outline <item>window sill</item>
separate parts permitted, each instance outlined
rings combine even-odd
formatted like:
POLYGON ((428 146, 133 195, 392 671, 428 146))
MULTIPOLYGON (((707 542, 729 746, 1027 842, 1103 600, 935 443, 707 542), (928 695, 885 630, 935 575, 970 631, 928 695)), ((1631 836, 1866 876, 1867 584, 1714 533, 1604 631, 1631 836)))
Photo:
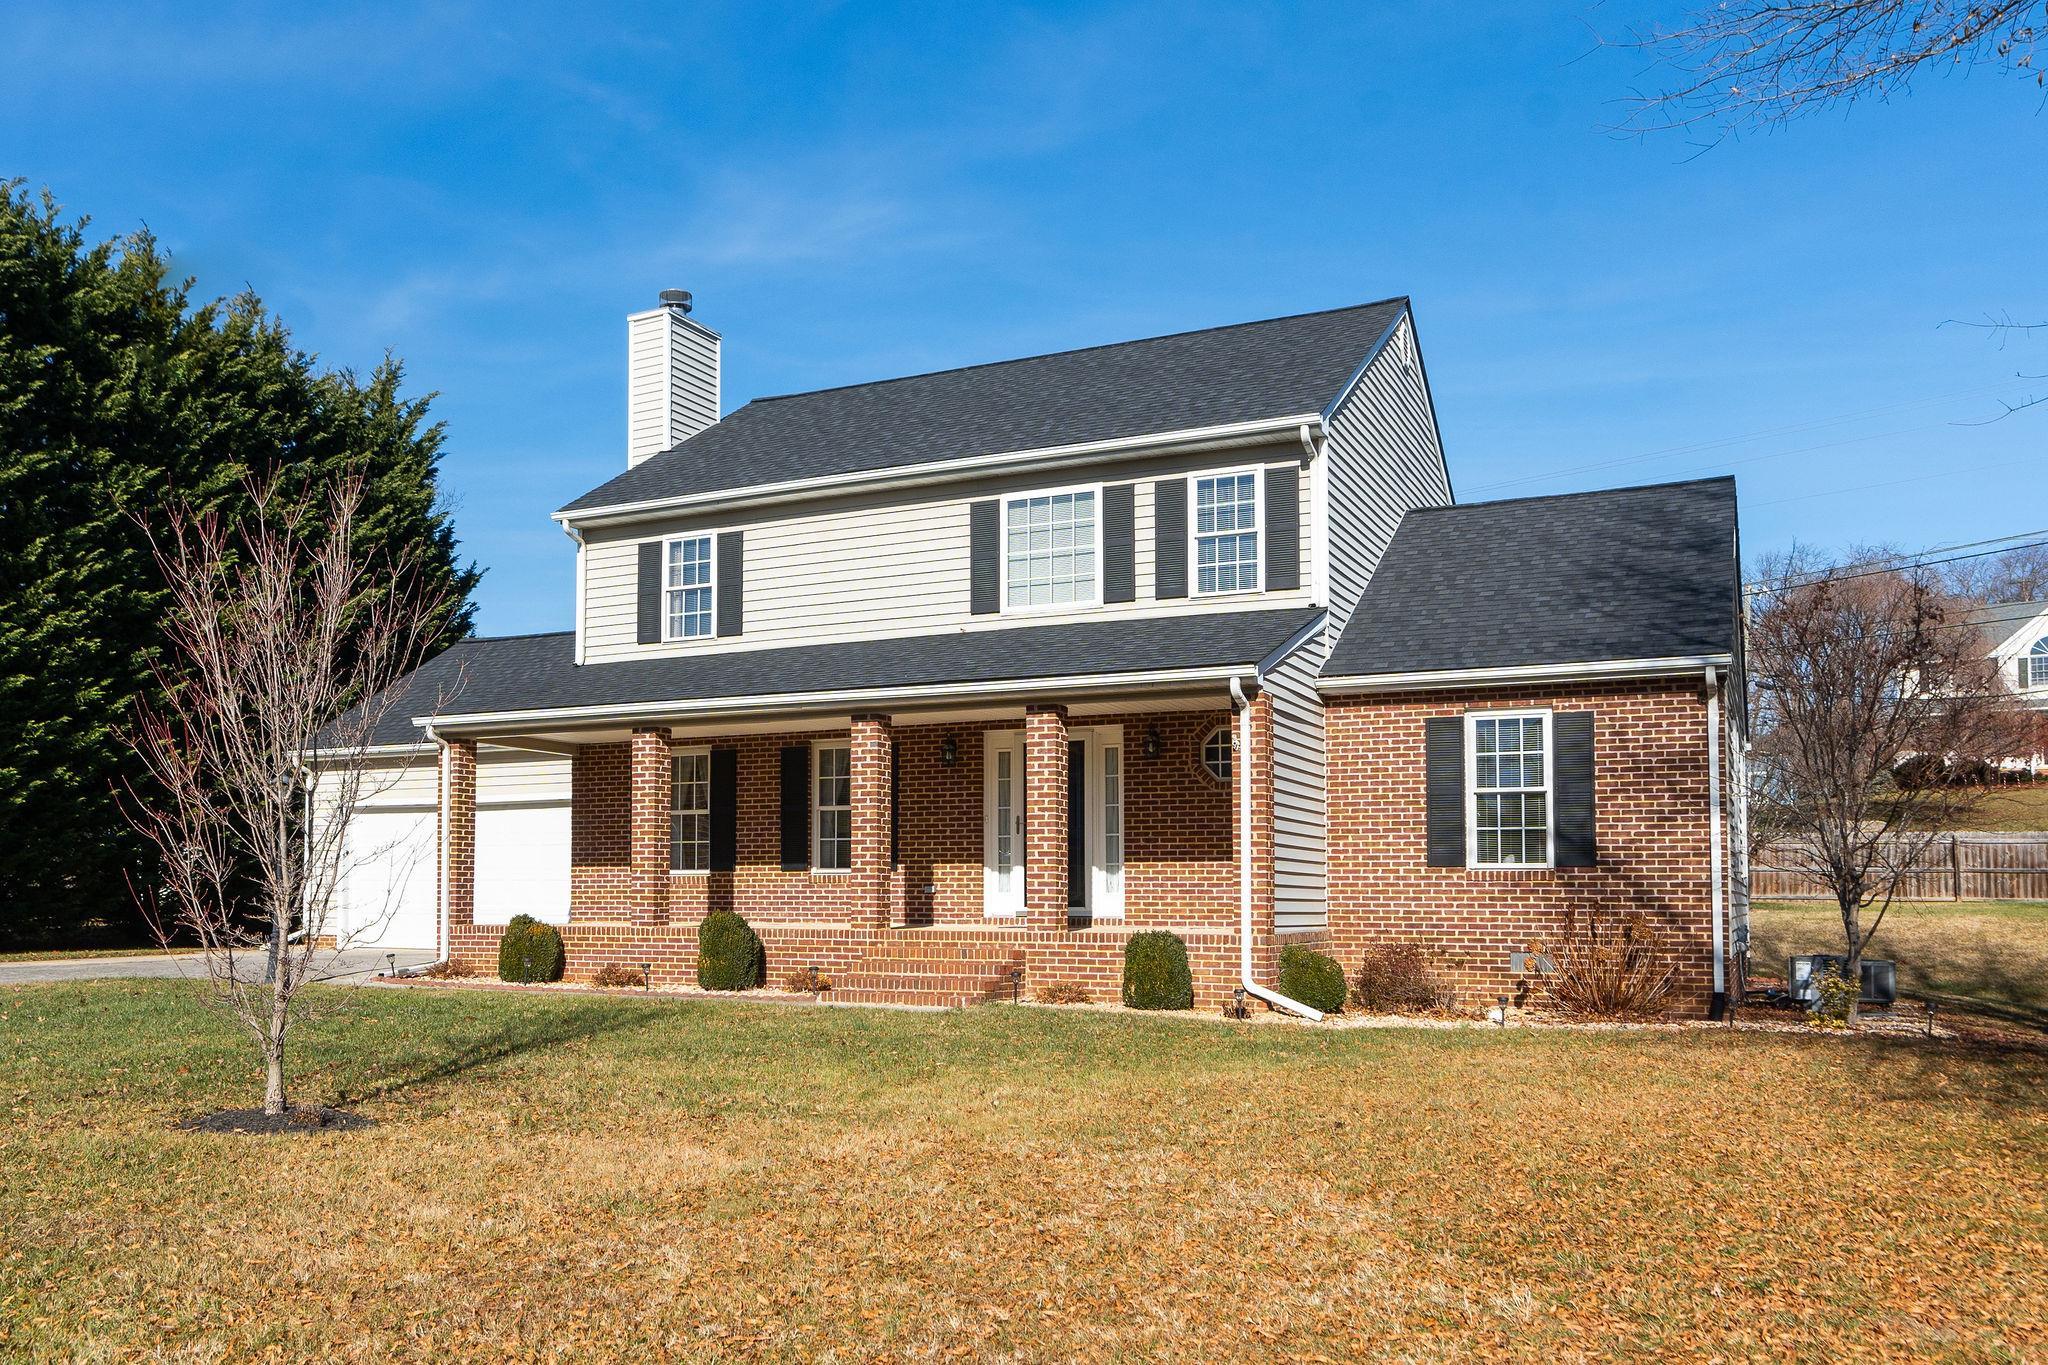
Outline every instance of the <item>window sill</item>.
POLYGON ((671 868, 670 873, 671 877, 693 878, 709 876, 709 869, 677 869, 671 868))

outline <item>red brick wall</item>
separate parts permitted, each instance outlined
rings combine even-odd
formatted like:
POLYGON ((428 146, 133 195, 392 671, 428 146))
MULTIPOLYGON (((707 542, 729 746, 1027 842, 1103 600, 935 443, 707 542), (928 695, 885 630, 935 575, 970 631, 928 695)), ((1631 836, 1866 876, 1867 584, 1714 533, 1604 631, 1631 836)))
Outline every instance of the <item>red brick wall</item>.
POLYGON ((635 924, 650 925, 664 924, 669 917, 668 882, 670 878, 672 763, 669 729, 635 728, 629 741, 629 913, 635 924))
POLYGON ((446 742, 447 754, 445 772, 448 789, 445 795, 448 825, 445 841, 443 875, 446 879, 447 918, 451 927, 472 924, 474 913, 476 821, 477 749, 474 741, 452 740, 446 742))
POLYGON ((1520 1002, 1540 999, 1540 989, 1508 975, 1508 953, 1556 937, 1571 911, 1644 912, 1662 935, 1665 958, 1677 969, 1672 1011, 1703 1014, 1711 994, 1709 807, 1706 712, 1697 681, 1670 679, 1522 689, 1489 689, 1330 698, 1326 713, 1329 772, 1329 937, 1348 973, 1368 943, 1417 942, 1432 954, 1465 1008, 1483 1010, 1504 994, 1520 1002), (1524 871, 1429 867, 1425 858, 1425 719, 1479 709, 1532 707, 1594 712, 1597 867, 1524 871))
POLYGON ((1069 742, 1066 708, 1053 705, 1027 706, 1024 726, 1026 885, 1025 903, 1027 920, 1034 929, 1058 931, 1067 929, 1070 907, 1068 802, 1070 781, 1069 742))

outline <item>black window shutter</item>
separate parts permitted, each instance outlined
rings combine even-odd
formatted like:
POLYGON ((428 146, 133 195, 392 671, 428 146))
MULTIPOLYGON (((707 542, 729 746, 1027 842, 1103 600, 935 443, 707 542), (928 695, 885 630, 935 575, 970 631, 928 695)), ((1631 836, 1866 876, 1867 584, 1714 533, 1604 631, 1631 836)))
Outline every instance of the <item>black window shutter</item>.
POLYGON ((808 744, 785 745, 780 752, 780 839, 781 867, 787 871, 807 870, 810 865, 810 778, 811 752, 808 744))
POLYGON ((1103 489, 1103 600, 1107 603, 1135 602, 1134 512, 1135 486, 1130 484, 1108 485, 1103 489))
POLYGON ((744 615, 744 533, 739 530, 718 533, 716 540, 716 634, 721 637, 741 635, 744 615))
POLYGON ((709 866, 711 871, 731 871, 736 869, 737 829, 737 751, 730 748, 712 750, 710 755, 709 814, 709 866))
POLYGON ((901 865, 901 802, 902 752, 900 742, 892 741, 891 746, 890 817, 891 865, 901 865))
POLYGON ((1427 865, 1459 868, 1466 864, 1464 724, 1463 716, 1432 717, 1426 720, 1427 865))
POLYGON ((641 543, 638 547, 637 616, 637 644, 659 643, 662 638, 662 580, 664 543, 655 541, 641 543))
POLYGON ((1182 598, 1188 595, 1187 570, 1188 555, 1187 485, 1185 479, 1166 479, 1153 483, 1155 552, 1154 557, 1154 596, 1159 599, 1182 598))
POLYGON ((1553 719, 1555 865, 1562 867, 1588 867, 1597 865, 1593 757, 1593 716, 1591 712, 1558 712, 1553 719))
POLYGON ((998 500, 984 500, 970 504, 970 571, 971 613, 976 614, 996 613, 1000 610, 999 533, 1000 504, 998 500))
POLYGON ((1299 466, 1290 465, 1266 468, 1264 494, 1264 534, 1265 542, 1264 587, 1270 591, 1294 590, 1301 586, 1300 555, 1299 466))

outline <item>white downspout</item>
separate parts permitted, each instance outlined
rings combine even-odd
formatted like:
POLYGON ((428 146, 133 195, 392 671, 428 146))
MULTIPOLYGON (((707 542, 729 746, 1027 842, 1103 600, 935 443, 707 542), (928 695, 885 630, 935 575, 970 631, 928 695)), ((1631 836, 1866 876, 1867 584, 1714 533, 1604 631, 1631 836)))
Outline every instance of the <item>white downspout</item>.
POLYGON ((586 549, 585 538, 578 528, 565 523, 564 530, 575 543, 575 567, 574 638, 573 658, 576 665, 581 666, 586 663, 585 622, 585 610, 587 583, 586 549))
POLYGON ((1710 798, 1711 931, 1713 942, 1713 998, 1710 1009, 1711 1017, 1718 1018, 1726 1011, 1726 972, 1724 931, 1723 876, 1724 859, 1722 821, 1720 704, 1716 669, 1709 664, 1705 670, 1710 798))
POLYGON ((1239 739, 1236 765, 1239 781, 1240 920, 1240 979, 1246 992, 1275 1006, 1312 1021, 1320 1021, 1325 1017, 1321 1011, 1265 987, 1254 980, 1252 962, 1253 910, 1252 812, 1251 756, 1252 752, 1252 722, 1248 702, 1238 679, 1234 674, 1229 680, 1229 688, 1239 720, 1239 739))

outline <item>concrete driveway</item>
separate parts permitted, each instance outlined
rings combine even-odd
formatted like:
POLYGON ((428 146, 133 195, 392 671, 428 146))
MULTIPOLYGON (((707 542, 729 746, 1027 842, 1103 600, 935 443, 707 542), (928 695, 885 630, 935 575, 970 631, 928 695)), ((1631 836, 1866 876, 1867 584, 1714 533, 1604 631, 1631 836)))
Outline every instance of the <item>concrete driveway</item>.
MULTIPOLYGON (((175 955, 158 952, 133 956, 5 963, 0 961, 0 985, 55 981, 118 978, 171 978, 204 979, 206 972, 203 958, 195 955, 175 955)), ((373 949, 316 951, 312 965, 319 980, 338 982, 359 981, 390 969, 386 951, 373 949)), ((435 954, 426 950, 399 950, 393 954, 400 969, 433 961, 435 954)), ((264 956, 258 951, 238 960, 238 970, 249 980, 262 976, 264 956)))

